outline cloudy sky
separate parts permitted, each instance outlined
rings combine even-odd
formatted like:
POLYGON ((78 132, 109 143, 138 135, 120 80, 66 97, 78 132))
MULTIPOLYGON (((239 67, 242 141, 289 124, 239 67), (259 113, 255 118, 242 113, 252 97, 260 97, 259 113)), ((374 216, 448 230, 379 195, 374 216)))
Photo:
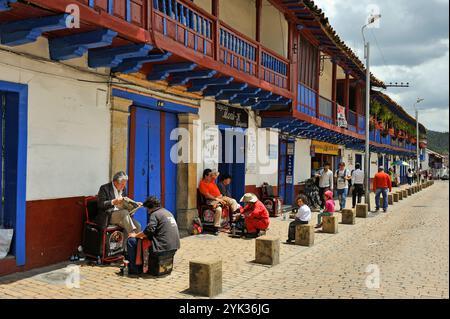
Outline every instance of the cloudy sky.
POLYGON ((379 78, 385 82, 410 82, 410 88, 389 88, 387 93, 403 106, 410 114, 414 115, 413 107, 415 100, 420 97, 426 100, 419 106, 422 123, 429 129, 440 131, 449 131, 449 0, 316 0, 315 3, 324 10, 332 25, 344 41, 363 59, 363 43, 360 26, 364 25, 371 10, 379 11, 382 16, 379 26, 366 32, 367 39, 371 42, 372 66, 372 72, 379 78))

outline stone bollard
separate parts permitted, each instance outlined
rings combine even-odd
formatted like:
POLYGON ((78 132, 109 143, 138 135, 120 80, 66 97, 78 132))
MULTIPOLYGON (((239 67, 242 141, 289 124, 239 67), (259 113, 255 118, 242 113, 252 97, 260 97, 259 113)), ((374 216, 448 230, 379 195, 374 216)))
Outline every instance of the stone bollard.
POLYGON ((390 193, 389 195, 388 193, 388 204, 390 205, 394 205, 394 194, 390 193))
POLYGON ((398 193, 394 193, 392 194, 393 196, 394 203, 399 202, 399 194, 398 193))
POLYGON ((312 225, 297 225, 296 228, 296 232, 295 245, 302 246, 311 247, 314 245, 315 237, 315 233, 314 226, 312 225))
POLYGON ((402 201, 403 199, 403 195, 402 191, 398 191, 397 193, 399 196, 399 201, 402 201))
POLYGON ((361 218, 368 218, 369 211, 368 206, 367 204, 358 204, 356 207, 356 217, 361 218))
POLYGON ((412 196, 413 192, 412 194, 412 188, 408 188, 408 190, 407 188, 408 196, 412 196))
POLYGON ((190 275, 189 280, 190 286, 189 290, 192 294, 200 296, 209 297, 214 297, 222 293, 222 260, 203 260, 199 261, 190 261, 190 275))
POLYGON ((356 223, 356 211, 353 209, 345 209, 341 212, 342 216, 342 224, 351 225, 355 225, 356 223))
POLYGON ((335 215, 331 216, 327 216, 323 217, 323 223, 322 232, 324 233, 333 234, 337 234, 338 232, 338 217, 335 215))
POLYGON ((408 191, 407 190, 403 190, 402 192, 403 194, 403 198, 407 198, 408 196, 408 191))
POLYGON ((274 238, 266 236, 256 239, 256 249, 255 253, 256 257, 256 263, 261 264, 274 266, 280 263, 280 242, 279 238, 274 238))

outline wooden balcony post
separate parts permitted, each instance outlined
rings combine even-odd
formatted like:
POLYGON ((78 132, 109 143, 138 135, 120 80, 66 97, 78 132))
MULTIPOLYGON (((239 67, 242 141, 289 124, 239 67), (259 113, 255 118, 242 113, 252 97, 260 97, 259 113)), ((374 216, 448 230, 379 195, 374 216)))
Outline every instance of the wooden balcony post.
POLYGON ((214 57, 217 62, 220 58, 220 21, 219 17, 220 7, 220 0, 212 0, 212 14, 213 14, 215 18, 214 25, 214 57))
POLYGON ((337 101, 336 103, 337 97, 337 66, 336 61, 333 60, 332 63, 332 104, 333 110, 332 114, 334 122, 335 121, 337 121, 337 101))
POLYGON ((293 105, 293 109, 297 109, 298 93, 297 83, 298 77, 298 36, 297 31, 296 24, 291 22, 289 25, 289 66, 288 71, 289 71, 288 75, 289 87, 290 91, 292 92, 294 96, 293 105))
POLYGON ((346 116, 347 120, 349 119, 350 103, 350 73, 347 71, 345 71, 345 75, 346 75, 345 79, 344 94, 344 99, 346 111, 346 116))
POLYGON ((316 80, 316 117, 320 119, 320 75, 321 55, 321 49, 319 46, 318 50, 317 61, 316 80))
POLYGON ((261 42, 261 32, 262 14, 262 0, 256 0, 256 33, 255 37, 257 42, 261 42))

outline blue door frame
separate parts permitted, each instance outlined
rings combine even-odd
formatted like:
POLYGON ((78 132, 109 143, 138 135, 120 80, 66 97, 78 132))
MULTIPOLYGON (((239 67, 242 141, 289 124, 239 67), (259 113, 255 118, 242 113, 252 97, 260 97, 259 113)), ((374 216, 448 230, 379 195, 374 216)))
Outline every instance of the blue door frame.
POLYGON ((5 142, 6 146, 5 171, 5 212, 5 225, 14 228, 14 236, 12 246, 12 252, 16 259, 17 266, 23 266, 26 262, 26 183, 27 161, 28 91, 28 86, 26 85, 0 81, 0 94, 4 95, 6 99, 6 129, 5 142))
MULTIPOLYGON (((128 173, 132 176, 133 195, 136 201, 144 201, 149 195, 156 196, 161 199, 165 207, 176 216, 176 190, 177 164, 172 162, 170 156, 170 150, 177 142, 170 139, 171 131, 178 126, 177 113, 198 113, 198 109, 191 107, 171 102, 159 100, 148 96, 113 88, 112 95, 133 101, 134 119, 130 119, 129 130, 128 173), (134 173, 130 174, 130 163, 134 165, 134 173), (134 154, 130 151, 133 142, 134 154), (136 121, 132 126, 131 120, 136 121), (135 128, 135 132, 130 131, 135 128)), ((148 221, 146 213, 141 209, 135 216, 142 226, 147 225, 148 221)))

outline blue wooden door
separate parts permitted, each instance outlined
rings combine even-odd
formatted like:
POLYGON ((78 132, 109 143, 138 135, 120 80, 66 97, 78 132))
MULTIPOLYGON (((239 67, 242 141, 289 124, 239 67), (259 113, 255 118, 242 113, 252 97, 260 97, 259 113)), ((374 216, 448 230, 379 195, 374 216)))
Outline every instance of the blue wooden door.
POLYGON ((221 152, 220 156, 219 171, 222 175, 226 173, 232 176, 232 182, 229 187, 233 198, 240 200, 245 193, 245 175, 246 171, 245 156, 245 137, 243 132, 234 130, 230 127, 220 126, 221 135, 222 135, 220 148, 221 152), (231 133, 234 138, 227 145, 226 140, 227 134, 229 137, 231 133), (244 145, 238 145, 243 143, 238 141, 244 141, 244 145))
POLYGON ((286 197, 287 194, 286 189, 287 165, 287 141, 283 139, 280 139, 279 146, 279 162, 278 183, 278 196, 283 200, 283 204, 287 202, 286 197))
POLYGON ((176 145, 177 141, 171 141, 170 136, 171 132, 178 127, 178 119, 176 114, 172 113, 164 113, 165 128, 164 141, 165 145, 164 158, 165 156, 164 164, 165 168, 164 173, 164 179, 165 181, 163 190, 164 198, 164 206, 171 212, 176 216, 176 208, 177 176, 177 164, 171 159, 170 155, 172 147, 176 145))
MULTIPOLYGON (((155 196, 161 199, 161 193, 160 158, 159 154, 160 148, 160 112, 137 107, 135 112, 136 120, 135 147, 135 164, 134 183, 134 194, 135 200, 143 202, 148 196, 155 196)), ((142 208, 136 215, 136 219, 140 222, 142 226, 147 225, 148 221, 146 211, 142 208)))
MULTIPOLYGON (((176 217, 176 193, 177 171, 176 163, 171 160, 170 153, 172 147, 177 141, 170 141, 170 134, 173 129, 177 128, 178 123, 176 114, 161 112, 149 109, 137 107, 135 113, 135 152, 133 161, 135 169, 134 174, 134 181, 130 181, 134 184, 134 196, 136 201, 143 201, 150 196, 155 196, 161 200, 163 206, 173 213, 176 217)), ((136 218, 142 225, 146 225, 148 221, 146 211, 143 209, 136 214, 136 218)))

